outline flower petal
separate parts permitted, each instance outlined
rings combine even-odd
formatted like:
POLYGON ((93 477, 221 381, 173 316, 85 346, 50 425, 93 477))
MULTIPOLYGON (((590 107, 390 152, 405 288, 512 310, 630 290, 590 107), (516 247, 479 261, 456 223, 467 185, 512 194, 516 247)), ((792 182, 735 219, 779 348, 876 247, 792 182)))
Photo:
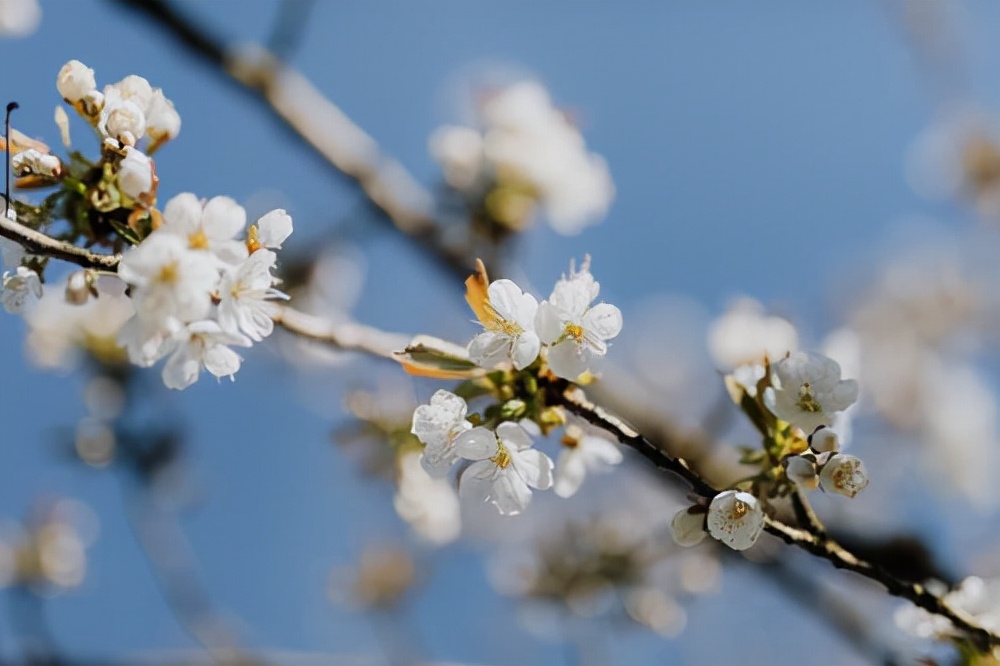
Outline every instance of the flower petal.
POLYGON ((454 444, 456 453, 460 456, 469 460, 485 461, 498 453, 498 445, 495 433, 479 425, 459 435, 454 444))
POLYGON ((542 490, 550 488, 553 482, 553 464, 550 458, 542 452, 536 449, 528 449, 511 454, 513 466, 524 481, 530 486, 542 490))
POLYGON ((599 303, 586 312, 583 318, 583 325, 587 332, 596 334, 602 340, 612 339, 620 333, 623 323, 621 311, 616 306, 606 303, 599 303))

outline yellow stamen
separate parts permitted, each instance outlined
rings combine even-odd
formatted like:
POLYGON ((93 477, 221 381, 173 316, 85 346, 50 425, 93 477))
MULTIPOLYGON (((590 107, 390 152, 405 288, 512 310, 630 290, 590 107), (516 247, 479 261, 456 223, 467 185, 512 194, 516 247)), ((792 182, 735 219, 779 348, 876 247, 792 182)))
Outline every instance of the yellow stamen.
POLYGON ((246 241, 246 245, 249 253, 251 254, 262 247, 258 237, 258 229, 256 225, 251 225, 248 230, 246 241))
POLYGON ((735 500, 730 514, 732 519, 737 520, 741 519, 749 512, 749 506, 741 500, 735 500))
POLYGON ((194 233, 189 235, 189 247, 192 249, 209 249, 209 242, 207 237, 203 230, 199 228, 199 230, 194 233))
POLYGON ((176 262, 171 262, 162 266, 157 276, 157 281, 170 284, 174 283, 178 280, 179 275, 176 262))
POLYGON ((500 469, 505 469, 511 465, 512 461, 509 452, 503 444, 498 442, 498 449, 496 455, 489 459, 500 469))
POLYGON ((565 333, 576 341, 580 341, 584 335, 584 330, 582 326, 572 323, 567 323, 565 327, 565 333))
POLYGON ((818 413, 822 411, 822 407, 815 399, 811 391, 810 383, 806 382, 801 385, 799 392, 799 401, 795 404, 802 410, 809 413, 818 413))
POLYGON ((485 304, 486 319, 481 322, 486 329, 510 336, 518 336, 524 332, 523 328, 517 323, 505 319, 498 314, 491 304, 487 301, 485 304))

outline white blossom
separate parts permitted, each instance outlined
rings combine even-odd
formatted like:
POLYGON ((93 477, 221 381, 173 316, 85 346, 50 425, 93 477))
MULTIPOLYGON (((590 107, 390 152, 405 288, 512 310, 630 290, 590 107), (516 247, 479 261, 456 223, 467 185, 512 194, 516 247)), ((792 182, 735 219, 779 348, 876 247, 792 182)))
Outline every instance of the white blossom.
POLYGON ((453 187, 460 190, 466 190, 474 186, 484 168, 483 137, 479 132, 471 128, 458 126, 445 126, 437 129, 431 135, 428 145, 432 157, 441 164, 446 182, 453 187))
POLYGON ((164 233, 161 229, 148 236, 143 242, 124 253, 118 269, 118 274, 121 279, 134 287, 132 295, 139 315, 150 322, 160 322, 171 316, 183 321, 192 321, 206 317, 212 307, 211 296, 218 282, 218 271, 214 263, 208 260, 203 253, 189 249, 182 239, 175 235, 164 233))
POLYGON ((706 522, 710 535, 735 550, 745 550, 754 545, 762 532, 764 521, 764 513, 759 501, 750 493, 734 490, 719 492, 711 501, 706 522))
POLYGON ((11 166, 13 171, 18 177, 32 175, 51 177, 57 177, 62 171, 62 162, 58 156, 43 152, 33 147, 13 155, 11 159, 11 166))
POLYGON ((60 95, 67 101, 71 103, 79 101, 92 91, 96 90, 97 86, 93 68, 89 68, 78 60, 69 60, 61 69, 57 77, 56 87, 60 95))
POLYGON ((487 290, 488 297, 485 306, 487 313, 486 321, 481 322, 486 330, 472 339, 468 347, 471 360, 482 367, 491 368, 502 362, 512 362, 516 369, 521 370, 529 365, 537 358, 541 346, 539 337, 535 332, 535 320, 538 304, 533 296, 523 292, 513 281, 502 279, 491 283, 487 290))
POLYGON ((589 256, 577 272, 571 264, 569 277, 564 276, 557 282, 548 300, 539 305, 535 323, 540 339, 548 345, 547 360, 550 368, 557 376, 572 380, 576 379, 583 373, 590 370, 593 361, 604 356, 607 351, 606 341, 616 337, 622 329, 622 315, 617 307, 603 302, 593 306, 590 305, 598 295, 600 286, 589 272, 589 256))
POLYGON ((798 455, 790 456, 785 460, 786 473, 789 479, 805 490, 814 490, 819 487, 819 479, 815 462, 809 458, 798 455))
POLYGON ((279 298, 288 298, 285 294, 273 288, 275 279, 270 272, 276 261, 276 254, 269 250, 261 249, 252 254, 238 266, 227 268, 221 280, 219 290, 218 321, 224 330, 235 333, 242 332, 254 341, 259 341, 271 334, 273 330, 272 309, 267 301, 279 298))
POLYGON ((42 297, 43 290, 39 276, 35 271, 24 266, 18 266, 15 271, 5 271, 2 278, 2 288, 0 288, 0 299, 4 308, 8 313, 19 314, 23 312, 28 304, 34 299, 42 297))
POLYGON ((466 419, 467 405, 464 399, 445 390, 438 390, 432 397, 429 404, 418 406, 413 415, 411 431, 425 446, 420 461, 429 475, 438 478, 447 475, 458 454, 454 447, 457 437, 473 427, 466 419))
POLYGON ((527 507, 531 498, 531 488, 544 490, 552 486, 552 462, 544 453, 532 448, 532 442, 526 431, 519 425, 509 422, 499 424, 495 433, 483 427, 475 427, 459 436, 455 443, 455 451, 463 458, 474 461, 461 475, 459 489, 462 500, 476 503, 489 502, 496 506, 501 515, 516 515, 527 507))
MULTIPOLYGON (((948 606, 971 616, 975 623, 988 631, 1000 634, 1000 578, 984 579, 977 576, 968 576, 955 588, 942 596, 948 606)), ((908 603, 896 610, 895 617, 896 625, 919 638, 942 638, 954 635, 961 635, 946 618, 929 612, 912 604, 908 603)))
POLYGON ((188 387, 197 380, 202 367, 218 378, 229 376, 231 380, 240 367, 242 360, 238 354, 229 348, 230 345, 249 347, 252 343, 247 337, 241 334, 223 331, 217 322, 209 319, 189 324, 181 335, 162 372, 163 381, 168 388, 181 389, 188 387))
POLYGON ((181 120, 171 100, 165 97, 161 89, 157 88, 152 91, 146 110, 147 133, 154 142, 161 143, 177 136, 181 126, 181 120))
POLYGON ((707 535, 706 526, 706 517, 704 507, 686 507, 675 514, 671 522, 671 531, 674 541, 679 545, 686 547, 694 546, 702 542, 707 535))
POLYGON ((834 413, 844 410, 857 400, 858 386, 856 380, 840 380, 840 366, 830 358, 814 352, 797 352, 779 360, 771 365, 773 386, 765 390, 764 402, 774 415, 809 433, 822 425, 829 425, 834 413))
POLYGON ((563 447, 557 460, 555 468, 553 490, 560 497, 568 498, 575 494, 582 484, 588 471, 606 471, 622 462, 623 456, 617 446, 606 438, 586 432, 581 426, 572 423, 567 426, 562 441, 563 447))
POLYGON ((253 241, 253 237, 256 236, 256 244, 261 248, 279 249, 293 231, 292 217, 284 209, 274 209, 261 217, 251 229, 249 241, 253 241))
POLYGON ((431 477, 423 466, 420 455, 416 453, 408 453, 401 456, 398 463, 399 467, 398 490, 394 500, 394 506, 397 512, 422 538, 435 545, 439 546, 452 542, 459 536, 461 529, 461 509, 458 497, 450 481, 431 477))
POLYGON ((865 488, 869 482, 867 472, 861 460, 854 456, 847 454, 836 454, 832 455, 820 471, 819 480, 820 486, 825 490, 853 498, 865 488))
POLYGON ((0 0, 0 37, 26 37, 35 31, 41 20, 41 10, 37 0, 0 0))
POLYGON ((94 284, 94 288, 100 293, 100 297, 87 299, 82 305, 68 302, 65 296, 66 286, 55 285, 45 290, 37 306, 24 316, 30 332, 26 339, 31 360, 42 367, 70 369, 79 358, 78 350, 88 350, 98 354, 114 354, 117 347, 116 338, 123 324, 134 315, 132 300, 125 293, 125 284, 113 276, 101 276, 94 284))
POLYGON ((117 99, 112 101, 106 93, 104 103, 97 126, 99 131, 105 136, 118 141, 126 145, 133 145, 144 136, 146 129, 146 118, 141 106, 135 102, 127 99, 117 99))
POLYGON ((189 248, 193 250, 208 250, 226 264, 236 264, 242 262, 249 255, 244 241, 233 239, 246 227, 246 214, 243 208, 229 197, 217 196, 205 202, 200 201, 193 193, 182 193, 172 198, 163 209, 163 225, 160 232, 177 235, 185 239, 189 248))
POLYGON ((818 453, 834 453, 840 450, 840 439, 837 432, 829 428, 824 427, 817 430, 809 436, 809 443, 811 448, 818 453))
POLYGON ((751 298, 740 298, 729 305, 727 311, 711 324, 708 333, 708 350, 717 367, 722 370, 733 370, 747 365, 761 367, 765 356, 773 360, 798 350, 798 336, 795 327, 784 318, 767 314, 759 302, 751 298))
POLYGON ((139 150, 131 146, 126 146, 124 158, 120 164, 117 175, 119 187, 123 193, 133 199, 138 200, 144 194, 151 192, 153 185, 153 164, 149 157, 139 150))

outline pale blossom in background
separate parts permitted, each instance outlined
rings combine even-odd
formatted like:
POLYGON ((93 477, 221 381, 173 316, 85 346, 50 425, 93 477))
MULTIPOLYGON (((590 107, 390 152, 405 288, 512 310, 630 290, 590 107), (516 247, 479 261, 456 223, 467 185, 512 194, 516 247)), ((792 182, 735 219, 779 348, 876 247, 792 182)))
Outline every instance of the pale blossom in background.
POLYGON ((25 37, 33 33, 41 22, 42 14, 41 9, 37 0, 0 0, 0 38, 7 37, 25 37))
POLYGON ((606 472, 623 461, 623 455, 617 445, 604 436, 589 431, 585 424, 573 420, 568 423, 561 441, 562 447, 555 466, 553 491, 561 497, 567 498, 576 494, 589 472, 606 472))
POLYGON ((445 479, 433 478, 425 469, 419 453, 412 452, 401 455, 398 461, 398 470, 397 491, 393 501, 396 510, 400 517, 410 525, 418 535, 435 546, 442 546, 453 541, 459 537, 461 530, 461 508, 458 496, 452 484, 445 479))

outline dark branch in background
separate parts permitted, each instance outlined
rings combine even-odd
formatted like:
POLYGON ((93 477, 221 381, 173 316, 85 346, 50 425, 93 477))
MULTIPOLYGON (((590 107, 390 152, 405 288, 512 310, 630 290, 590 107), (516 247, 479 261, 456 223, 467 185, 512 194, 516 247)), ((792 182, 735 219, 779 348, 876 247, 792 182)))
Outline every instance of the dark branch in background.
MULTIPOLYGON (((952 608, 922 585, 899 578, 883 566, 861 559, 828 536, 815 534, 768 517, 765 520, 765 530, 785 542, 830 562, 834 567, 854 572, 880 584, 891 594, 907 599, 923 609, 946 618, 958 629, 964 632, 984 651, 992 647, 1000 647, 1000 637, 977 624, 976 620, 964 611, 952 608)), ((588 401, 582 389, 564 380, 543 380, 539 384, 545 387, 548 397, 548 404, 558 404, 592 424, 610 433, 621 443, 634 449, 660 469, 677 475, 686 481, 694 493, 707 499, 713 498, 718 491, 704 481, 683 459, 670 456, 615 415, 588 401)))
POLYGON ((360 187, 374 206, 400 231, 409 236, 456 274, 462 276, 475 269, 468 248, 454 247, 444 241, 442 228, 433 217, 432 211, 434 199, 398 161, 381 152, 377 143, 309 82, 303 75, 283 62, 273 53, 260 46, 227 49, 223 40, 192 21, 166 0, 113 0, 121 5, 144 14, 155 26, 166 30, 191 52, 250 94, 316 153, 341 177, 346 175, 360 187))

